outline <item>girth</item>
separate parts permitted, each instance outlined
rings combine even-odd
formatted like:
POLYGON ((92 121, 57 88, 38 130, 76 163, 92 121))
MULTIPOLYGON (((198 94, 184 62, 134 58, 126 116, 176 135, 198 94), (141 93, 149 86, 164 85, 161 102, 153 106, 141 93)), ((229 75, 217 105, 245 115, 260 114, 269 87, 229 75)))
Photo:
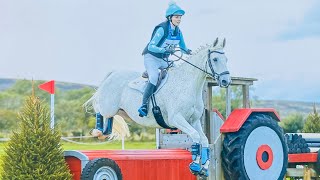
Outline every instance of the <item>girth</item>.
POLYGON ((161 126, 161 127, 166 129, 177 130, 177 128, 170 127, 170 126, 166 124, 164 120, 159 106, 157 106, 155 98, 155 96, 153 93, 151 96, 152 105, 153 105, 152 111, 154 115, 154 117, 159 126, 161 126))

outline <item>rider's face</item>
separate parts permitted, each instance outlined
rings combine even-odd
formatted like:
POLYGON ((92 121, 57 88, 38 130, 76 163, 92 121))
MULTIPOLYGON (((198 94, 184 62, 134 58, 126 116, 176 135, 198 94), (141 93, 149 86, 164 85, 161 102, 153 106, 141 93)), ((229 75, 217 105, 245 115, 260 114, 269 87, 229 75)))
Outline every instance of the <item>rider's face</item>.
POLYGON ((173 25, 178 26, 179 26, 179 25, 181 21, 181 15, 173 15, 171 19, 173 25))

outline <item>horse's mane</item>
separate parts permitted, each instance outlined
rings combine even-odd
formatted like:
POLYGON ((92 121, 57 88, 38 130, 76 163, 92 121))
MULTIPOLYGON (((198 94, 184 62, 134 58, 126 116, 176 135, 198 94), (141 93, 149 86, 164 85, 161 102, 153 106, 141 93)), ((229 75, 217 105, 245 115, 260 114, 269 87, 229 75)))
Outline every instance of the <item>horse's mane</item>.
POLYGON ((187 58, 188 59, 194 58, 192 57, 197 55, 204 50, 208 49, 214 45, 212 44, 205 44, 207 45, 202 45, 195 50, 192 54, 192 55, 187 58))

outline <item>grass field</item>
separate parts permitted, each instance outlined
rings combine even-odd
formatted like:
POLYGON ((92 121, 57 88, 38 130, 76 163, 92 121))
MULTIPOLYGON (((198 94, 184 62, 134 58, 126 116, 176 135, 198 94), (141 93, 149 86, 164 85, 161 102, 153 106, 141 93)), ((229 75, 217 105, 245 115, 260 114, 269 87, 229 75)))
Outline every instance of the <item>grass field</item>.
MULTIPOLYGON (((121 149, 122 147, 121 142, 117 141, 119 142, 114 142, 105 144, 91 145, 81 145, 70 143, 65 143, 63 144, 63 148, 66 150, 89 150, 114 149, 121 149)), ((155 149, 156 147, 156 146, 155 142, 125 142, 125 146, 124 144, 125 149, 155 149)))
MULTIPOLYGON (((98 150, 117 149, 121 149, 122 147, 121 143, 120 141, 117 141, 108 143, 100 144, 81 144, 67 143, 63 142, 63 149, 66 150, 98 150)), ((155 149, 156 147, 156 146, 155 142, 125 142, 125 149, 155 149)), ((4 153, 4 149, 5 143, 0 143, 0 156, 4 153)))

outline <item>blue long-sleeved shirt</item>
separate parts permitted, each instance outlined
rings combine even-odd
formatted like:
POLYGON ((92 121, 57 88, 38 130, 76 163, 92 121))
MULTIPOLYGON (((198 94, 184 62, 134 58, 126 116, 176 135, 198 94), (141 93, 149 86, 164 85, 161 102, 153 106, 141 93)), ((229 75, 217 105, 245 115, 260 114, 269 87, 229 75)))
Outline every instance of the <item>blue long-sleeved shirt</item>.
MULTIPOLYGON (((151 40, 148 46, 148 50, 155 53, 163 53, 165 52, 165 48, 159 47, 157 45, 160 41, 164 35, 164 29, 161 27, 159 27, 151 40)), ((181 38, 179 43, 179 47, 185 52, 187 52, 188 48, 187 48, 185 43, 184 40, 182 33, 181 34, 181 38)))

